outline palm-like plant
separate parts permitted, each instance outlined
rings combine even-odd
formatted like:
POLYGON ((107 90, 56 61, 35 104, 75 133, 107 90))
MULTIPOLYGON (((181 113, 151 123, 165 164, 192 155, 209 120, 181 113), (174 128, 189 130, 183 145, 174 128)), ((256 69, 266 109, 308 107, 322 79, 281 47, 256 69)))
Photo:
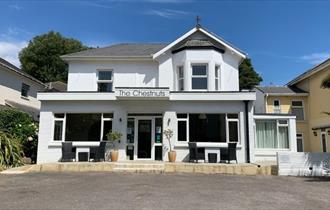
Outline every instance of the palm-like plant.
POLYGON ((330 88, 330 74, 325 78, 324 78, 321 84, 321 87, 324 88, 330 88))
POLYGON ((22 156, 22 149, 21 145, 18 140, 14 138, 10 135, 4 132, 5 131, 0 131, 0 165, 7 167, 12 166, 10 167, 15 167, 23 165, 22 156))

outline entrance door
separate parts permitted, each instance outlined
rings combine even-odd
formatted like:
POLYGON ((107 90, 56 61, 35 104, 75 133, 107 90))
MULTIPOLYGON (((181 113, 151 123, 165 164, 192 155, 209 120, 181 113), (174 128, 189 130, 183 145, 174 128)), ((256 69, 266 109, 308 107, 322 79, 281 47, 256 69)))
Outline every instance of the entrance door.
POLYGON ((137 143, 138 143, 137 152, 138 154, 137 155, 139 159, 151 159, 152 139, 152 120, 138 120, 138 139, 137 143))

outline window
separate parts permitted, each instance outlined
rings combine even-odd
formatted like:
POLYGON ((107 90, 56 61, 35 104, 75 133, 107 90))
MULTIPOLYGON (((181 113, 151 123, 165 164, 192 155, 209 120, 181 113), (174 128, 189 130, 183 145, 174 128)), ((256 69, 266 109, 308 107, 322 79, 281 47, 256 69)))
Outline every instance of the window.
POLYGON ((55 115, 54 113, 54 125, 53 140, 56 141, 63 141, 64 132, 63 127, 64 129, 65 114, 60 114, 56 113, 55 115))
POLYGON ((162 118, 156 118, 155 121, 155 141, 156 145, 157 143, 161 144, 162 142, 162 118))
POLYGON ((291 113, 296 116, 296 120, 304 120, 304 115, 303 102, 301 101, 292 101, 291 113))
POLYGON ((256 120, 256 145, 255 143, 256 148, 278 149, 289 148, 289 144, 288 125, 287 120, 256 120))
POLYGON ((177 114, 178 127, 177 132, 178 130, 178 141, 181 142, 187 142, 189 138, 188 137, 189 128, 188 125, 188 115, 186 114, 177 114))
POLYGON ((183 91, 184 89, 184 70, 183 66, 179 66, 178 69, 178 74, 177 72, 178 80, 178 91, 183 91))
POLYGON ((98 92, 112 92, 113 90, 113 71, 111 70, 104 71, 106 70, 104 70, 100 71, 102 70, 98 71, 98 92))
POLYGON ((106 113, 102 114, 102 127, 101 125, 102 140, 108 140, 106 135, 112 130, 112 122, 113 116, 112 112, 111 114, 104 114, 106 113))
POLYGON ((327 152, 327 146, 326 133, 323 131, 321 131, 321 140, 322 152, 327 152))
POLYGON ((219 73, 220 75, 219 68, 221 68, 217 65, 216 67, 215 65, 215 90, 220 90, 219 77, 219 73))
POLYGON ((238 122, 239 124, 238 115, 239 114, 227 114, 228 132, 228 138, 229 142, 238 142, 239 140, 239 127, 238 122))
POLYGON ((273 112, 276 113, 281 113, 280 101, 278 100, 274 100, 273 103, 273 112))
POLYGON ((28 93, 30 89, 30 86, 24 83, 22 83, 21 90, 21 96, 26 97, 28 97, 28 93))
POLYGON ((192 68, 192 89, 195 90, 207 90, 207 66, 205 65, 193 65, 192 68))
POLYGON ((303 152, 303 134, 296 133, 298 134, 296 134, 297 146, 297 152, 303 152))
POLYGON ((75 114, 66 114, 66 124, 65 137, 65 141, 100 141, 101 131, 101 114, 84 114, 86 113, 80 114, 75 114))

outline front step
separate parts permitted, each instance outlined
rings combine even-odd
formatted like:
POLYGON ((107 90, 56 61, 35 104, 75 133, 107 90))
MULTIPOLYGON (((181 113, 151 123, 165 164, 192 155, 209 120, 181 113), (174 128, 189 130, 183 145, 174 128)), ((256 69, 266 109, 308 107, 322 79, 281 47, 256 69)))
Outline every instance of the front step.
POLYGON ((114 172, 119 172, 138 173, 163 173, 165 170, 165 164, 161 163, 120 163, 115 163, 115 165, 113 169, 114 172))

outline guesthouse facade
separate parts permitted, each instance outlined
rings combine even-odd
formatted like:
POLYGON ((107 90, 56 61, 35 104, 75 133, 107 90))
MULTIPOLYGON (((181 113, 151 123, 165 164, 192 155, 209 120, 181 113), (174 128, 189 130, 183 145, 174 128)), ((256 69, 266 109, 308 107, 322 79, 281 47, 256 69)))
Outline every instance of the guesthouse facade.
POLYGON ((61 143, 67 141, 73 142, 73 146, 85 148, 99 145, 101 141, 106 140, 106 134, 110 131, 119 131, 123 136, 116 146, 119 150, 119 160, 152 160, 167 161, 167 154, 170 149, 175 150, 177 154, 176 161, 189 161, 188 142, 196 142, 206 148, 215 146, 224 147, 231 142, 237 143, 237 156, 238 162, 255 162, 269 158, 274 159, 277 149, 295 151, 295 117, 289 116, 280 118, 263 116, 254 117, 253 110, 256 95, 254 91, 241 91, 239 87, 239 77, 238 66, 246 57, 245 53, 198 25, 174 41, 168 44, 146 44, 142 43, 134 44, 118 44, 103 48, 92 49, 80 52, 62 56, 69 66, 67 91, 59 92, 40 92, 37 97, 41 101, 40 124, 37 163, 56 162, 61 160, 61 143), (256 121, 262 123, 258 127, 260 135, 258 146, 269 151, 263 156, 255 156, 256 138, 256 121), (276 147, 266 148, 262 142, 267 141, 265 128, 273 130, 276 147), (167 129, 172 130, 171 146, 163 133, 167 129), (263 122, 275 122, 275 127, 268 128, 263 122))

